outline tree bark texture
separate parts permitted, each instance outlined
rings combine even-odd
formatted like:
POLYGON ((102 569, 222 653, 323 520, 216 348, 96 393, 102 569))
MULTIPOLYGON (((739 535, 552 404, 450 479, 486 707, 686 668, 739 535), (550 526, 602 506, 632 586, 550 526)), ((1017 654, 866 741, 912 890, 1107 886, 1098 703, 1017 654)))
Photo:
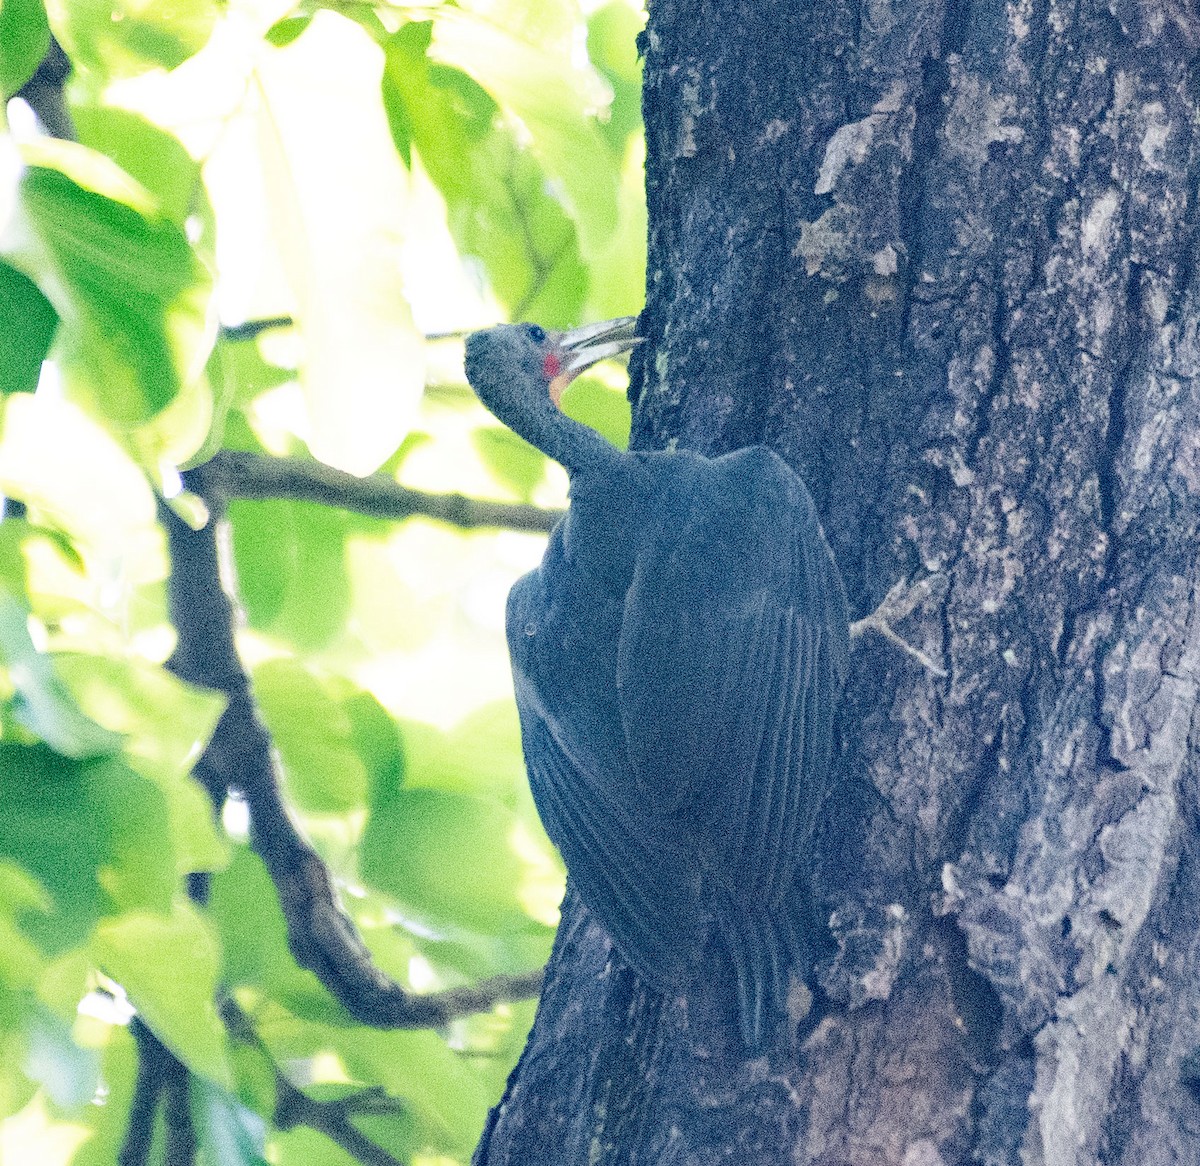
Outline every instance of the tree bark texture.
POLYGON ((1197 679, 1200 674, 1200 284, 1196 266, 1200 153, 1200 9, 1194 0, 794 2, 653 0, 644 43, 650 234, 645 343, 634 361, 635 446, 681 446, 714 454, 761 441, 791 460, 813 491, 857 617, 869 611, 898 578, 941 573, 944 585, 898 629, 948 672, 940 678, 876 636, 857 648, 841 715, 835 786, 816 853, 819 895, 830 921, 830 952, 817 969, 816 1007, 791 1048, 748 1059, 698 1041, 686 1001, 656 999, 611 954, 601 929, 569 895, 535 1030, 478 1150, 477 1163, 819 1164, 823 1166, 1200 1163, 1200 880, 1197 679))

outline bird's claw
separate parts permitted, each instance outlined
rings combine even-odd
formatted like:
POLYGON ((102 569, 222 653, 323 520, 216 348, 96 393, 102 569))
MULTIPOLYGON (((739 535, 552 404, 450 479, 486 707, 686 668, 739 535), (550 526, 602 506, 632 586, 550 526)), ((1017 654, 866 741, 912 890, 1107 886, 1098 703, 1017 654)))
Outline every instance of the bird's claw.
POLYGON ((930 673, 943 679, 949 674, 927 654, 906 641, 891 626, 892 621, 900 621, 935 594, 944 592, 947 580, 943 573, 936 572, 915 583, 903 579, 894 584, 877 608, 867 616, 850 624, 849 630, 852 641, 868 630, 873 630, 921 663, 930 673))

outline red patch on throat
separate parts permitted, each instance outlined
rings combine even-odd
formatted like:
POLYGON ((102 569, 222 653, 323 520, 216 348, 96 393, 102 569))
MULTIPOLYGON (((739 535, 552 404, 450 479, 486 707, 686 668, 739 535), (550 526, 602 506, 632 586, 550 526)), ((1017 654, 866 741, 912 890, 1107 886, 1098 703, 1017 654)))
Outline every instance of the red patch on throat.
POLYGON ((550 352, 545 355, 543 369, 544 375, 547 382, 553 381, 559 375, 562 370, 562 363, 560 358, 555 352, 550 352))

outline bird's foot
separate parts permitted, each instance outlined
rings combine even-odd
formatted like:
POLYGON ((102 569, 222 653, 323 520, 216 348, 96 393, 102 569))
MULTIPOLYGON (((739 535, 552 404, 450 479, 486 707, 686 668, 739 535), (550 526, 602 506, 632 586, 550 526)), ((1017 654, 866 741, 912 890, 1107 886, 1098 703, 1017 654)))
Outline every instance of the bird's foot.
POLYGON ((947 582, 945 574, 937 572, 914 583, 903 579, 894 584, 878 607, 863 619, 851 623, 849 631, 852 642, 868 630, 873 630, 921 663, 929 672, 944 679, 948 674, 923 651, 908 643, 892 628, 892 622, 899 622, 934 595, 944 593, 947 582))

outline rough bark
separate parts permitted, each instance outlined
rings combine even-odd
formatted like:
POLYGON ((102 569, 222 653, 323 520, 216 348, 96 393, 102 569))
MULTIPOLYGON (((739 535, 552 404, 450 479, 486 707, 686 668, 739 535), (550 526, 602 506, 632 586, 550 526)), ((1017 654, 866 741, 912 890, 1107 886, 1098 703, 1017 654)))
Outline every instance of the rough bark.
POLYGON ((478 1150, 477 1163, 706 1163, 1163 1165, 1200 1161, 1200 847, 1197 843, 1200 464, 1200 300, 1196 203, 1200 177, 1200 12, 1193 0, 947 4, 930 0, 768 4, 653 0, 645 42, 650 230, 645 345, 634 368, 637 446, 685 445, 711 454, 762 441, 792 460, 814 493, 858 616, 871 609, 898 577, 944 573, 945 587, 900 629, 948 671, 941 679, 878 638, 859 647, 841 715, 837 779, 816 861, 833 944, 816 983, 818 1006, 796 1048, 745 1061, 696 1043, 685 1001, 656 999, 610 954, 602 930, 569 898, 534 1032, 478 1150))

